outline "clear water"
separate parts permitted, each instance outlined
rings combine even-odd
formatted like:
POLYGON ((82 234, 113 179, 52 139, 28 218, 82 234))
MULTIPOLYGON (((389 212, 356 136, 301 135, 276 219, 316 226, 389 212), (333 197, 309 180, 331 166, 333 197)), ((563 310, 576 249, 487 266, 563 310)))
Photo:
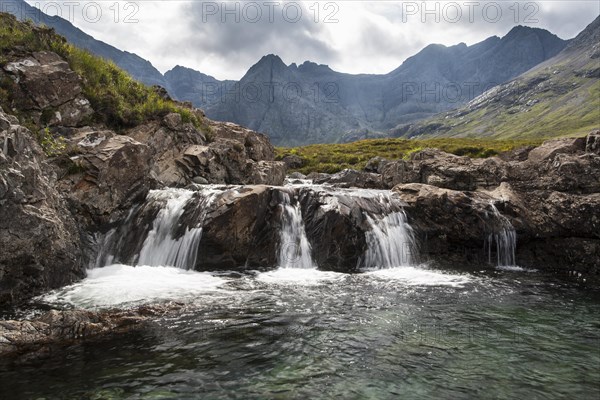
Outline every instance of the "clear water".
POLYGON ((143 330, 51 349, 43 358, 0 359, 0 399, 39 399, 296 399, 516 399, 594 399, 600 397, 600 299, 598 295, 535 273, 489 269, 482 271, 438 271, 415 267, 378 270, 353 276, 308 269, 281 269, 272 272, 243 275, 198 273, 169 268, 155 269, 112 266, 78 284, 44 297, 47 302, 88 307, 126 306, 143 301, 163 301, 179 297, 190 305, 185 313, 172 317, 159 319, 143 330))

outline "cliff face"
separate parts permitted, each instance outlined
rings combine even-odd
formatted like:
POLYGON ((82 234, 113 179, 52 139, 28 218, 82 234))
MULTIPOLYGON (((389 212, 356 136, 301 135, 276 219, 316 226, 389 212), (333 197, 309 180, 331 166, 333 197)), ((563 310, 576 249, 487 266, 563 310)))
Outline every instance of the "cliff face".
POLYGON ((46 157, 42 149, 31 132, 18 124, 18 120, 13 116, 6 114, 0 109, 0 248, 0 304, 15 302, 46 290, 68 284, 84 276, 85 258, 82 249, 81 237, 74 217, 69 210, 67 203, 56 187, 58 179, 51 165, 46 162, 46 157))

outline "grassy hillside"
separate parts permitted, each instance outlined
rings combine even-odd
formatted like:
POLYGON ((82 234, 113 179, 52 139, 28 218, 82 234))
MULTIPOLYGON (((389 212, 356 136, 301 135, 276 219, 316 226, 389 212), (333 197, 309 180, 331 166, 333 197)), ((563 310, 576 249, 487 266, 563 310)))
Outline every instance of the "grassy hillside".
POLYGON ((462 108, 436 116, 411 126, 401 126, 392 131, 392 136, 401 137, 468 137, 504 139, 534 139, 567 136, 582 136, 600 127, 600 49, 598 45, 600 38, 600 16, 583 31, 558 55, 508 83, 497 86, 478 97, 462 108))
MULTIPOLYGON (((152 89, 136 81, 113 63, 100 58, 67 43, 64 38, 54 33, 53 29, 42 27, 36 27, 33 23, 17 21, 12 15, 0 13, 0 67, 11 61, 36 51, 54 51, 68 61, 71 68, 81 76, 84 95, 89 99, 95 111, 94 122, 101 122, 112 128, 119 129, 135 126, 146 120, 174 112, 181 114, 185 122, 193 122, 197 127, 202 125, 201 118, 188 109, 178 106, 175 102, 163 99, 152 89)), ((0 79, 0 105, 8 110, 12 109, 11 85, 16 85, 10 78, 0 79)))
POLYGON ((483 99, 483 104, 474 102, 469 106, 454 112, 435 117, 421 124, 409 128, 406 132, 407 136, 415 137, 458 137, 508 139, 515 138, 526 139, 547 138, 565 136, 581 136, 600 126, 600 80, 571 75, 563 77, 547 72, 537 74, 503 86, 488 95, 496 95, 498 98, 483 99))
POLYGON ((487 157, 518 148, 531 145, 539 145, 542 140, 505 140, 471 139, 464 138, 454 139, 442 138, 440 139, 412 140, 404 139, 375 139, 343 144, 322 144, 291 148, 276 148, 276 159, 280 160, 287 155, 295 155, 301 157, 304 163, 302 167, 296 170, 305 174, 312 172, 336 173, 346 168, 362 169, 372 157, 379 156, 388 159, 406 158, 412 153, 427 148, 437 148, 453 154, 474 157, 487 157))

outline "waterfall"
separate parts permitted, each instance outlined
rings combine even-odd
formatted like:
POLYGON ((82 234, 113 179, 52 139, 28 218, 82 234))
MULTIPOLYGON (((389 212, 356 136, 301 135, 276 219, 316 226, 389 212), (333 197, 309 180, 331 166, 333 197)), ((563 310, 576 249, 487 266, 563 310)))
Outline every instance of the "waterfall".
POLYGON ((210 205, 216 196, 216 192, 210 191, 203 196, 198 207, 202 207, 203 211, 195 227, 187 229, 183 236, 174 239, 174 229, 182 224, 180 218, 183 214, 186 206, 193 197, 194 192, 186 190, 168 189, 166 190, 152 191, 149 196, 150 201, 166 200, 166 204, 160 211, 154 221, 152 229, 144 242, 137 261, 137 265, 160 266, 170 266, 187 269, 192 268, 196 264, 198 246, 202 233, 202 222, 210 205))
POLYGON ((495 218, 499 220, 502 226, 497 232, 489 234, 487 241, 488 253, 488 260, 491 265, 492 261, 492 248, 495 247, 496 253, 496 266, 501 267, 505 267, 516 266, 516 259, 515 254, 517 237, 516 232, 510 221, 506 217, 502 215, 492 202, 490 205, 495 218))
POLYGON ((307 237, 299 203, 292 204, 289 193, 282 193, 283 198, 281 203, 282 211, 282 224, 280 234, 280 245, 278 259, 280 268, 291 268, 314 269, 316 266, 311 255, 311 247, 307 237))
POLYGON ((414 247, 414 238, 412 230, 406 221, 406 217, 403 211, 393 212, 378 219, 366 214, 366 219, 371 228, 366 235, 366 239, 368 248, 361 262, 362 268, 373 269, 384 269, 410 265, 413 263, 412 258, 414 247))
POLYGON ((150 191, 145 202, 133 208, 121 226, 110 231, 99 240, 100 250, 94 266, 100 267, 116 263, 121 263, 150 266, 167 266, 185 269, 190 269, 195 266, 198 255, 198 248, 202 233, 202 227, 203 221, 212 203, 216 198, 219 191, 211 189, 195 192, 188 190, 171 188, 150 191), (194 217, 195 225, 187 227, 181 234, 182 227, 186 224, 182 217, 188 208, 195 212, 194 217), (151 225, 141 222, 150 219, 151 225), (134 239, 140 237, 139 242, 134 239))

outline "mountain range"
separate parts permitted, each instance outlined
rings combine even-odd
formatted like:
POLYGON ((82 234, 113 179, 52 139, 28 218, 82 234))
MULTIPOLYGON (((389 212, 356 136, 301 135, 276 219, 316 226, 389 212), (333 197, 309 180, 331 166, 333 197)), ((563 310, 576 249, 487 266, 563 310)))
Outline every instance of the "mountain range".
POLYGON ((570 43, 543 29, 516 26, 503 37, 493 36, 479 43, 469 46, 463 43, 448 47, 437 44, 429 45, 388 74, 347 74, 335 71, 325 65, 307 61, 300 65, 293 64, 287 65, 276 55, 271 54, 263 57, 238 81, 224 81, 183 66, 177 66, 163 75, 148 61, 132 53, 122 51, 92 37, 60 17, 50 17, 21 0, 9 0, 15 5, 13 13, 20 19, 29 18, 53 28, 75 45, 114 62, 138 80, 149 85, 161 85, 176 99, 190 102, 203 109, 211 119, 234 122, 268 134, 274 144, 292 146, 312 143, 343 142, 372 137, 419 134, 416 122, 465 105, 489 89, 511 80, 560 54, 570 43))
MULTIPOLYGON (((216 101, 197 104, 203 107, 210 118, 235 122, 268 134, 276 145, 296 145, 357 140, 371 136, 376 132, 385 132, 400 124, 418 120, 463 104, 490 88, 513 78, 557 54, 566 46, 567 42, 544 30, 518 26, 502 38, 494 36, 472 46, 462 43, 456 46, 430 45, 388 74, 380 75, 351 75, 334 71, 326 65, 319 65, 308 61, 300 65, 287 65, 276 55, 265 56, 247 72, 245 76, 216 101)), ((194 100, 174 91, 174 96, 187 100, 194 100)))
POLYGON ((590 24, 557 55, 510 81, 492 88, 462 107, 413 124, 400 125, 391 131, 393 137, 476 137, 533 139, 562 136, 584 135, 600 127, 600 15, 590 24))

